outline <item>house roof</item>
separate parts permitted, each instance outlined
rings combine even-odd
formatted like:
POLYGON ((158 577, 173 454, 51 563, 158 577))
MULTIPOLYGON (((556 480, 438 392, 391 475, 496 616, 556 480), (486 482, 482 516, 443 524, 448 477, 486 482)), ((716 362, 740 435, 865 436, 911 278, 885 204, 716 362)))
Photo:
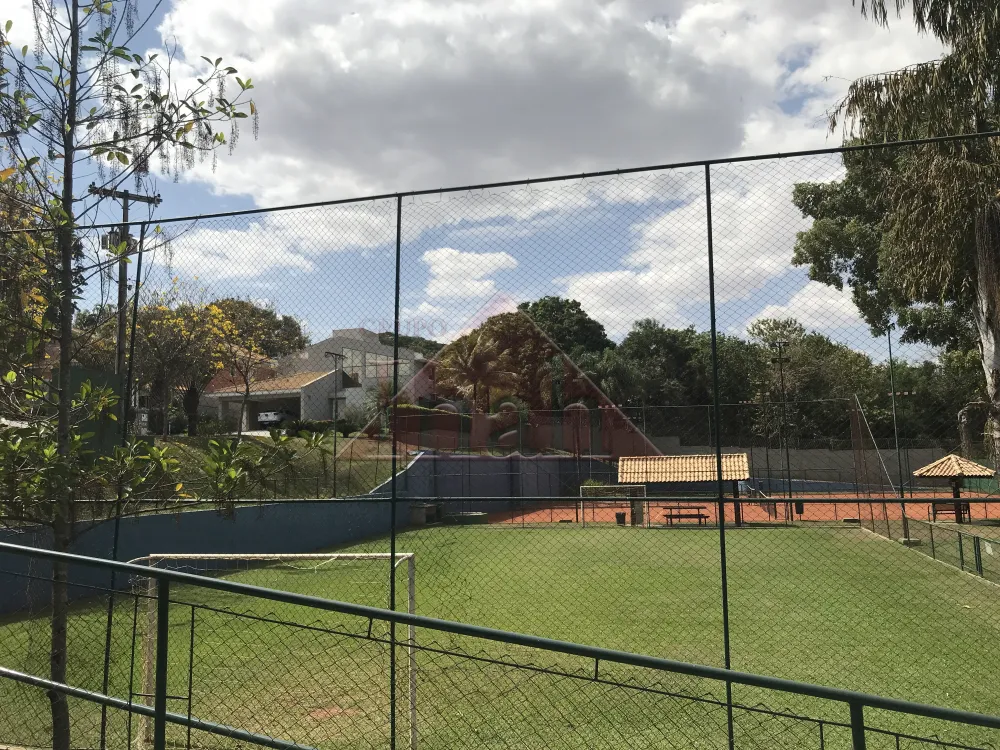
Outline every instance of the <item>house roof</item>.
MULTIPOLYGON (((335 371, 327 371, 323 372, 304 372, 262 380, 251 383, 250 388, 250 394, 259 394, 296 391, 333 373, 335 371)), ((225 395, 243 395, 243 386, 239 385, 214 391, 210 395, 214 396, 225 395)))
POLYGON ((919 477, 937 477, 941 478, 964 477, 994 477, 994 470, 954 454, 950 454, 932 463, 913 471, 913 475, 919 477))
MULTIPOLYGON (((670 482, 702 482, 717 481, 717 456, 713 454, 701 455, 635 456, 624 456, 619 459, 618 470, 618 482, 625 483, 670 482)), ((722 454, 722 480, 745 480, 750 478, 749 464, 746 453, 722 454)))

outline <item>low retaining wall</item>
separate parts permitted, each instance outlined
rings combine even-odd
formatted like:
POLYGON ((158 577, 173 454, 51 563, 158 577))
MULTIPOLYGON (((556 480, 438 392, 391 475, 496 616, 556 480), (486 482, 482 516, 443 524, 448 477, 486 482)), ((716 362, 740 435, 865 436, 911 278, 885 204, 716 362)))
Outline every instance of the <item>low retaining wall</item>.
MULTIPOLYGON (((304 502, 286 501, 237 508, 227 517, 214 510, 198 510, 166 515, 150 515, 121 520, 118 560, 125 561, 157 553, 192 554, 306 553, 353 543, 388 534, 391 526, 389 504, 377 499, 367 500, 332 500, 328 502, 304 502)), ((50 575, 50 565, 34 558, 0 553, 0 615, 21 611, 30 606, 46 605, 50 598, 47 581, 26 579, 26 575, 46 577, 50 575)), ((72 553, 94 557, 111 558, 114 521, 105 521, 83 530, 70 549, 72 553)), ((85 597, 94 593, 80 586, 109 586, 109 571, 73 564, 71 571, 71 598, 85 597)), ((0 530, 0 542, 51 548, 51 532, 36 529, 26 531, 0 530)), ((401 528, 409 524, 410 503, 401 499, 397 504, 397 525, 401 528)), ((130 584, 118 575, 117 588, 127 588, 130 584)))

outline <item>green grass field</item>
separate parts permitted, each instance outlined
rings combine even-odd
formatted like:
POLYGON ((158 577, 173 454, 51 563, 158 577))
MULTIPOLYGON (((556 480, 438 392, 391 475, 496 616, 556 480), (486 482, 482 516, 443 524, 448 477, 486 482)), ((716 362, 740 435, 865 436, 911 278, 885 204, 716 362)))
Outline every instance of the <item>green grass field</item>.
MULTIPOLYGON (((998 637, 1000 633, 1000 589, 858 528, 788 528, 733 529, 726 536, 733 668, 991 713, 1000 713, 998 637)), ((723 646, 718 531, 702 529, 581 528, 569 525, 539 528, 437 527, 398 536, 397 551, 416 553, 417 613, 705 664, 723 665, 723 646)), ((264 620, 196 608, 192 711, 196 716, 325 748, 386 746, 388 702, 388 646, 358 637, 367 634, 368 621, 182 587, 171 592, 176 601, 244 612, 264 620), (317 629, 291 627, 273 621, 313 624, 317 629)), ((444 748, 467 744, 485 747, 724 747, 726 711, 715 706, 418 650, 417 710, 420 748, 444 748)), ((388 593, 388 562, 340 563, 317 572, 262 568, 233 574, 235 580, 382 606, 388 593)), ((76 685, 100 689, 105 611, 100 603, 76 605, 71 624, 70 680, 76 685)), ((44 746, 47 727, 47 701, 41 692, 0 683, 0 706, 18 706, 0 717, 0 745, 44 746)), ((592 674, 593 662, 418 630, 418 644, 592 674)), ((0 664, 46 674, 46 621, 23 619, 0 624, 0 664)), ((748 747, 819 747, 814 726, 802 723, 736 712, 737 737, 748 747)), ((138 610, 139 644, 132 662, 133 603, 131 597, 116 610, 111 691, 127 695, 130 662, 135 692, 142 691, 142 631, 145 626, 145 601, 138 610)), ((600 677, 691 695, 725 696, 718 684, 606 665, 600 677)), ((186 696, 192 607, 173 606, 170 637, 170 694, 186 696)), ((736 687, 734 700, 845 721, 841 707, 736 687)), ((969 742, 998 741, 986 732, 873 715, 870 723, 969 742)), ((75 747, 97 747, 99 709, 74 703, 75 747)), ((397 711, 401 738, 408 724, 407 652, 398 648, 397 711)), ((125 717, 111 715, 108 747, 125 747, 125 717)), ((194 733, 193 745, 229 747, 227 740, 194 733)), ((847 734, 827 728, 826 747, 846 747, 847 734)), ((378 540, 343 551, 388 551, 388 540, 378 540)), ((405 608, 405 573, 397 571, 398 608, 405 608)), ((170 728, 171 742, 185 744, 185 730, 170 728)), ((187 702, 174 700, 169 708, 184 713, 187 702)), ((372 635, 384 635, 384 627, 375 623, 372 635)))

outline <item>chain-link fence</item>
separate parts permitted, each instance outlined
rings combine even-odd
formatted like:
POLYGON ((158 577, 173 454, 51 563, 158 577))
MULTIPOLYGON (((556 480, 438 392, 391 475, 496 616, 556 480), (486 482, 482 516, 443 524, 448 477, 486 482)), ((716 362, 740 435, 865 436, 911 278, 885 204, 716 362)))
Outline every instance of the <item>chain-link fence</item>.
MULTIPOLYGON (((312 589, 343 593, 352 586, 379 590, 377 600, 391 587, 392 556, 311 558, 203 561, 214 577, 184 576, 162 566, 193 568, 193 559, 147 561, 158 570, 133 566, 117 569, 129 588, 116 594, 118 615, 106 681, 100 673, 104 591, 83 582, 108 576, 108 565, 79 558, 62 561, 74 589, 69 615, 68 662, 65 680, 46 683, 47 639, 17 638, 8 622, 0 681, 6 718, 0 729, 5 745, 45 747, 50 740, 46 691, 71 691, 68 704, 71 747, 233 747, 257 744, 278 748, 515 746, 596 747, 862 747, 859 737, 874 747, 979 747, 994 740, 1000 720, 835 690, 509 632, 248 585, 245 580, 283 582, 295 589, 303 576, 322 578, 312 589), (381 583, 370 571, 382 567, 381 583)), ((46 614, 30 603, 33 589, 52 585, 47 576, 27 577, 22 604, 34 614, 46 614)), ((54 563, 42 551, 7 546, 5 550, 44 566, 54 563)), ((18 624, 38 622, 19 611, 18 624)))
MULTIPOLYGON (((76 550, 100 537, 100 554, 269 553, 413 554, 417 613, 478 625, 991 713, 1000 713, 992 685, 1000 667, 994 636, 998 612, 990 526, 1000 518, 996 477, 997 398, 984 338, 994 335, 969 305, 968 289, 981 281, 968 263, 944 279, 939 261, 907 254, 899 203, 908 190, 925 189, 918 166, 992 157, 992 139, 944 140, 653 168, 136 223, 125 273, 109 249, 109 227, 80 228, 73 382, 107 383, 124 397, 123 419, 88 424, 90 447, 106 454, 123 441, 120 426, 177 459, 176 481, 118 504, 114 482, 75 488, 76 550), (295 459, 219 495, 220 444, 272 448, 279 429, 295 459), (115 515, 138 516, 109 531, 115 515), (307 498, 324 510, 303 511, 307 498)), ((221 723, 258 679, 274 680, 280 662, 250 660, 312 638, 301 619, 259 610, 222 615, 213 601, 183 601, 171 615, 195 643, 170 685, 171 704, 221 723), (199 633, 248 668, 200 670, 199 633), (185 673, 193 685, 214 685, 219 704, 185 691, 185 673)), ((503 746, 528 742, 497 710, 516 698, 498 684, 546 686, 506 711, 541 711, 551 697, 558 726, 582 744, 599 725, 596 679, 577 694, 574 679, 491 662, 443 649, 438 664, 482 664, 485 686, 448 685, 453 666, 432 674, 452 707, 476 699, 440 726, 503 746)), ((141 639, 150 592, 127 591, 73 623, 70 635, 88 690, 122 684, 123 651, 141 639)), ((367 722, 393 742, 404 736, 366 717, 407 715, 393 690, 356 705, 312 700, 327 678, 320 675, 306 691, 314 725, 298 742, 351 745, 327 726, 367 722)), ((405 610, 402 583, 356 583, 298 572, 274 585, 307 594, 405 610)), ((48 629, 41 598, 28 609, 8 605, 12 665, 43 672, 48 629)), ((817 718, 806 700, 790 696, 787 727, 770 706, 767 732, 821 745, 843 729, 843 719, 817 718)), ((675 726, 640 698, 622 698, 614 735, 636 745, 675 726)), ((385 639, 339 635, 348 682, 385 667, 385 639)), ((103 748, 111 719, 93 725, 94 707, 74 701, 86 746, 103 748)), ((755 723, 756 694, 734 686, 733 738, 755 723)), ((17 593, 48 573, 17 567, 3 589, 17 593)), ((727 709, 715 686, 712 701, 691 704, 711 726, 727 709)), ((58 351, 50 340, 31 370, 51 381, 58 351)), ((280 724, 292 698, 249 710, 280 724)), ((43 691, 16 686, 33 701, 25 716, 48 711, 43 691)), ((962 259, 976 243, 972 214, 959 248, 962 259)), ((47 417, 43 408, 0 415, 16 422, 47 417)), ((33 528, 37 520, 4 512, 5 524, 33 528)), ((44 737, 29 732, 10 743, 35 747, 44 737)), ((959 211, 930 194, 925 204, 959 211)))

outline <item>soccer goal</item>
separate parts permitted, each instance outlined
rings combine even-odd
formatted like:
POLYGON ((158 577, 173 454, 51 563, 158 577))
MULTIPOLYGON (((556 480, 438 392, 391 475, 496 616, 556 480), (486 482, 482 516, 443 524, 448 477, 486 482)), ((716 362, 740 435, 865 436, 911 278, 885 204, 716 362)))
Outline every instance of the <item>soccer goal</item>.
POLYGON ((608 508, 615 508, 622 507, 623 501, 629 500, 630 524, 634 526, 643 526, 645 522, 645 512, 646 484, 619 484, 617 485, 581 485, 580 490, 579 515, 586 524, 587 519, 586 514, 588 507, 591 512, 591 521, 606 520, 615 520, 605 517, 608 508))
MULTIPOLYGON (((392 605, 392 580, 405 569, 406 583, 406 611, 414 615, 416 603, 415 553, 397 552, 394 556, 390 553, 233 554, 153 554, 135 559, 131 563, 213 577, 233 578, 240 583, 390 609, 392 605)), ((142 629, 140 648, 142 663, 142 692, 136 696, 150 706, 154 690, 156 639, 156 578, 144 578, 137 581, 138 592, 146 595, 146 627, 142 629)), ((407 674, 409 705, 410 750, 417 749, 416 703, 417 681, 415 626, 409 625, 407 632, 407 674)), ((152 746, 152 723, 145 718, 137 735, 138 750, 145 750, 152 746)))

